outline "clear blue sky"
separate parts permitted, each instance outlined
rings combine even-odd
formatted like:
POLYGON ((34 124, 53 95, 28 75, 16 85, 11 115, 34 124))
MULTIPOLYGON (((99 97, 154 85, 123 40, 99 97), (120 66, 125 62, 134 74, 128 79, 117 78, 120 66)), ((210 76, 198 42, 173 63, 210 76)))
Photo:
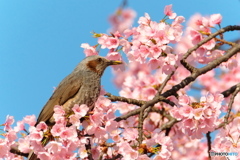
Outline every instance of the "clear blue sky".
MULTIPOLYGON (((120 0, 96 0, 94 1, 86 0, 2 0, 0 2, 0 110, 0 124, 4 123, 6 115, 13 115, 16 120, 21 120, 23 116, 35 114, 36 117, 53 92, 53 87, 57 86, 60 81, 73 70, 77 63, 84 58, 83 49, 79 47, 81 43, 89 43, 93 45, 97 43, 91 36, 90 31, 101 32, 106 32, 110 26, 107 20, 109 15, 114 12, 122 1, 120 0)), ((145 12, 149 13, 153 20, 160 20, 163 16, 163 9, 165 5, 173 4, 173 9, 178 15, 182 15, 188 19, 192 15, 197 12, 206 15, 217 13, 223 14, 223 21, 222 26, 240 24, 240 0, 234 0, 229 1, 223 0, 170 0, 166 1, 154 0, 129 0, 128 6, 137 11, 137 17, 143 16, 145 12)), ((102 83, 107 91, 116 94, 118 93, 111 82, 112 80, 111 70, 108 69, 103 78, 102 83)), ((228 35, 227 39, 239 37, 239 32, 232 35, 228 35)))

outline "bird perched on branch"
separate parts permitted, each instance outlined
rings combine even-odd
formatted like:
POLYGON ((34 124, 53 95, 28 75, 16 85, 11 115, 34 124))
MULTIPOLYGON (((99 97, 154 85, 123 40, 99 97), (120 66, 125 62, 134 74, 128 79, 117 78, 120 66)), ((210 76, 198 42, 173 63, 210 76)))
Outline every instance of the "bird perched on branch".
MULTIPOLYGON (((106 58, 96 55, 90 56, 81 61, 73 71, 73 72, 63 79, 58 86, 40 113, 35 126, 43 120, 48 126, 53 126, 55 122, 53 117, 54 109, 54 105, 61 105, 65 111, 66 115, 71 113, 72 109, 75 104, 85 104, 89 107, 89 111, 92 111, 95 103, 100 93, 101 85, 100 83, 102 74, 106 68, 111 65, 117 65, 122 63, 121 61, 117 61, 107 60, 106 58)), ((31 152, 29 155, 29 160, 37 160, 37 156, 31 152)))

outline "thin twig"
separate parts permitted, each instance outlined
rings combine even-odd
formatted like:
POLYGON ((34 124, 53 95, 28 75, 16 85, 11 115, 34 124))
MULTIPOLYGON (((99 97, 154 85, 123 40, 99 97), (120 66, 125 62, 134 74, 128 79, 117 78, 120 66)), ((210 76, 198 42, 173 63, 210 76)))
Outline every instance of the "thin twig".
POLYGON ((225 98, 232 94, 236 89, 238 87, 240 87, 240 83, 237 84, 226 90, 221 93, 221 95, 222 93, 225 98))
MULTIPOLYGON (((161 85, 159 89, 158 90, 158 94, 159 96, 162 92, 167 83, 171 78, 175 72, 176 71, 172 71, 171 74, 169 74, 161 85)), ((177 68, 178 67, 174 68, 177 69, 177 68)))
POLYGON ((219 65, 223 62, 225 62, 234 55, 238 53, 240 50, 240 45, 238 44, 236 44, 236 45, 229 49, 226 53, 226 54, 218 58, 211 62, 207 65, 201 68, 197 69, 195 69, 193 73, 189 76, 187 77, 178 84, 172 87, 173 88, 165 92, 160 96, 162 96, 166 98, 172 95, 189 84, 190 83, 194 81, 198 76, 203 74, 211 70, 219 65))
POLYGON ((229 96, 231 94, 232 94, 232 98, 231 96, 230 101, 228 106, 228 110, 225 116, 224 117, 224 121, 220 124, 219 124, 217 128, 214 129, 216 130, 222 128, 224 126, 225 126, 231 122, 233 120, 229 120, 229 118, 231 111, 234 100, 238 92, 240 92, 240 83, 237 84, 228 89, 221 93, 223 94, 225 98, 229 96))
POLYGON ((129 104, 132 104, 140 106, 144 104, 145 102, 146 104, 146 101, 133 99, 129 98, 127 98, 119 96, 115 96, 110 93, 106 93, 105 96, 107 96, 107 98, 113 102, 118 101, 125 102, 129 104))
POLYGON ((236 89, 233 93, 230 99, 229 106, 228 104, 228 109, 227 113, 224 118, 224 123, 227 124, 228 123, 228 119, 230 115, 232 108, 233 103, 236 96, 240 90, 240 89, 239 85, 237 88, 236 86, 236 89))
POLYGON ((210 133, 212 132, 207 132, 206 136, 207 140, 208 148, 208 156, 210 160, 211 160, 211 154, 210 156, 211 146, 211 138, 210 133))
POLYGON ((230 26, 225 27, 210 35, 197 44, 186 52, 186 54, 184 54, 183 59, 186 60, 186 59, 192 52, 196 50, 201 46, 217 36, 220 35, 225 32, 237 30, 240 30, 240 26, 235 25, 233 26, 230 25, 230 26))
MULTIPOLYGON (((143 109, 139 108, 137 109, 136 109, 127 113, 116 118, 115 121, 120 122, 118 121, 125 120, 130 117, 133 116, 138 115, 141 111, 143 109)), ((162 97, 158 97, 158 99, 154 99, 154 101, 152 100, 153 101, 148 101, 148 103, 153 103, 154 105, 156 100, 156 103, 160 101, 161 101, 170 105, 173 106, 175 105, 174 102, 171 101, 167 99, 162 97)))

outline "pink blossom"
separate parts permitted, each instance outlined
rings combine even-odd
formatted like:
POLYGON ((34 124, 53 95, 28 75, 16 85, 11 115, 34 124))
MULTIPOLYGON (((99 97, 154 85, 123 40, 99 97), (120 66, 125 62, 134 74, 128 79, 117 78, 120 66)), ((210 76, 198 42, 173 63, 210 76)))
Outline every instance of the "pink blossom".
POLYGON ((96 112, 92 115, 90 115, 90 119, 93 124, 97 126, 101 126, 101 125, 103 121, 104 116, 102 112, 96 112))
POLYGON ((0 139, 0 158, 4 158, 8 153, 9 151, 9 147, 6 142, 2 139, 0 139))
POLYGON ((122 154, 124 159, 137 159, 138 155, 138 152, 132 149, 132 147, 128 144, 130 143, 128 143, 124 141, 125 142, 121 142, 117 144, 119 148, 119 153, 122 154))
POLYGON ((69 118, 69 122, 73 125, 77 127, 80 127, 80 119, 78 115, 70 115, 69 118))
POLYGON ((47 132, 48 127, 45 122, 40 122, 36 127, 37 130, 41 130, 45 132, 46 130, 47 132))
POLYGON ((53 141, 50 141, 45 147, 48 151, 48 153, 50 153, 54 155, 59 154, 61 150, 62 146, 61 143, 53 141))
POLYGON ((209 50, 213 49, 214 48, 216 44, 214 39, 213 39, 209 41, 202 46, 203 47, 209 50))
POLYGON ((178 108, 176 107, 175 107, 171 109, 170 112, 171 116, 172 116, 178 120, 181 120, 183 117, 183 115, 181 115, 178 108))
POLYGON ((172 71, 176 70, 174 69, 176 68, 172 65, 167 64, 163 66, 162 69, 163 73, 164 73, 168 75, 172 73, 172 71))
MULTIPOLYGON (((123 52, 128 53, 130 51, 131 47, 130 41, 129 43, 128 41, 124 39, 120 39, 119 43, 123 48, 122 47, 123 52)), ((125 33, 126 37, 127 36, 130 36, 131 33, 125 33), (129 34, 129 35, 128 35, 128 34, 129 34)))
POLYGON ((74 129, 74 125, 72 128, 66 128, 63 130, 62 131, 60 134, 60 137, 63 139, 69 139, 77 137, 77 133, 75 127, 74 129))
POLYGON ((138 21, 139 24, 142 25, 149 25, 151 20, 149 14, 147 13, 146 12, 144 17, 140 17, 138 21))
POLYGON ((110 52, 108 53, 106 58, 110 60, 118 60, 119 61, 120 60, 121 62, 121 58, 122 59, 120 54, 117 52, 110 52))
POLYGON ((150 100, 155 96, 157 92, 155 88, 151 87, 146 87, 148 88, 143 88, 142 90, 142 94, 146 96, 142 96, 142 98, 146 100, 150 100))
POLYGON ((110 133, 111 135, 111 132, 118 129, 119 125, 119 123, 113 120, 109 121, 107 121, 106 124, 105 128, 106 126, 106 131, 110 133))
POLYGON ((176 23, 183 23, 185 20, 186 19, 182 16, 177 16, 174 21, 174 25, 176 23))
POLYGON ((125 128, 125 129, 122 135, 123 135, 125 139, 130 140, 136 140, 138 136, 138 132, 137 129, 133 128, 125 128))
POLYGON ((65 143, 63 143, 66 148, 67 148, 68 152, 75 152, 78 148, 80 144, 82 144, 80 145, 86 144, 86 139, 85 137, 80 139, 80 137, 79 139, 76 135, 76 137, 72 137, 70 140, 70 138, 65 141, 63 142, 65 143))
POLYGON ((94 125, 96 124, 91 121, 86 121, 86 120, 82 122, 82 125, 85 130, 86 133, 90 135, 94 134, 97 127, 97 125, 94 125))
POLYGON ((102 35, 98 40, 98 43, 101 44, 101 48, 103 49, 106 48, 110 49, 117 48, 119 45, 119 39, 114 37, 110 37, 106 35, 102 35))
POLYGON ((78 151, 80 158, 83 159, 88 157, 88 153, 86 148, 84 147, 86 146, 81 146, 78 151))
POLYGON ((178 103, 183 106, 188 106, 190 103, 190 97, 186 95, 181 95, 179 98, 179 102, 178 103))
POLYGON ((5 135, 6 139, 9 144, 13 143, 17 138, 17 133, 13 130, 12 129, 8 131, 5 135))
POLYGON ((193 116, 193 108, 189 106, 183 106, 185 107, 181 107, 179 111, 181 115, 185 116, 183 117, 192 118, 193 116))
MULTIPOLYGON (((97 101, 96 104, 96 109, 97 107, 98 111, 105 112, 106 113, 109 109, 111 106, 111 101, 105 97, 103 96, 99 96, 97 101)), ((101 116, 102 115, 96 114, 97 115, 101 116)), ((91 118, 97 117, 95 116, 91 118)), ((98 117, 101 119, 103 118, 98 117)))
POLYGON ((51 160, 52 158, 51 154, 47 152, 39 152, 38 154, 38 158, 41 159, 47 160, 51 160))
POLYGON ((193 29, 190 29, 189 31, 189 35, 191 39, 192 44, 195 45, 201 41, 203 40, 202 34, 201 34, 197 31, 193 29))
POLYGON ((14 128, 15 131, 18 132, 24 130, 25 126, 24 128, 24 122, 22 121, 18 121, 16 126, 14 128))
POLYGON ((107 131, 115 142, 116 140, 116 142, 120 140, 120 136, 119 135, 121 132, 118 127, 119 127, 119 123, 115 121, 108 121, 106 124, 106 133, 107 131))
POLYGON ((34 126, 36 122, 36 118, 35 115, 33 115, 29 116, 31 115, 24 117, 23 121, 25 122, 23 123, 26 123, 30 125, 30 126, 34 126))
POLYGON ((158 68, 162 63, 162 61, 158 59, 150 59, 150 62, 149 60, 148 64, 152 71, 153 70, 154 70, 158 68))
POLYGON ((219 25, 221 23, 222 19, 222 18, 221 14, 214 14, 210 16, 210 21, 212 26, 216 25, 215 24, 219 25))
POLYGON ((87 113, 89 109, 89 107, 87 105, 83 104, 79 106, 80 105, 75 104, 73 108, 72 109, 77 116, 79 116, 79 118, 84 117, 87 113))
POLYGON ((4 131, 10 130, 11 128, 11 126, 14 122, 14 117, 12 116, 7 115, 5 123, 2 125, 6 126, 4 127, 4 131))
POLYGON ((136 16, 136 12, 133 10, 129 8, 127 9, 119 8, 116 12, 115 14, 110 16, 109 20, 112 25, 111 31, 113 32, 118 31, 121 33, 122 33, 132 25, 134 21, 134 19, 136 16))
POLYGON ((149 49, 151 53, 151 56, 156 59, 159 58, 160 54, 161 56, 162 50, 159 46, 153 45, 152 45, 150 49, 149 49))
POLYGON ((31 151, 30 148, 30 143, 28 139, 26 138, 19 138, 18 143, 19 144, 18 148, 21 152, 26 153, 30 152, 31 151))
POLYGON ((51 134, 54 136, 60 136, 61 133, 64 129, 65 131, 65 126, 62 124, 56 124, 52 127, 51 132, 51 134))
POLYGON ((138 160, 152 160, 145 154, 141 155, 138 157, 138 160))
POLYGON ((177 16, 176 13, 175 14, 172 10, 172 5, 168 5, 166 6, 165 6, 164 10, 164 14, 168 16, 169 16, 170 19, 173 19, 177 16))
POLYGON ((198 108, 193 110, 194 117, 196 120, 200 120, 202 118, 203 114, 203 109, 202 108, 198 108))
POLYGON ((54 112, 53 116, 56 123, 64 123, 65 121, 65 117, 64 116, 65 112, 62 107, 63 106, 59 106, 57 104, 54 108, 54 112))
POLYGON ((95 46, 90 46, 90 45, 86 43, 82 43, 81 46, 83 49, 84 47, 84 52, 86 56, 97 55, 98 55, 98 51, 97 53, 96 48, 95 46))
POLYGON ((32 131, 29 135, 29 138, 32 140, 40 142, 42 140, 43 136, 43 132, 41 131, 37 131, 36 130, 32 131))
POLYGON ((95 132, 95 137, 98 139, 104 140, 108 139, 108 135, 105 128, 101 127, 96 127, 95 132))
POLYGON ((55 106, 54 107, 54 112, 55 114, 64 115, 65 113, 65 112, 62 106, 57 105, 55 106))
POLYGON ((97 147, 93 147, 91 151, 93 158, 93 159, 97 159, 100 155, 100 150, 99 146, 95 146, 97 147))

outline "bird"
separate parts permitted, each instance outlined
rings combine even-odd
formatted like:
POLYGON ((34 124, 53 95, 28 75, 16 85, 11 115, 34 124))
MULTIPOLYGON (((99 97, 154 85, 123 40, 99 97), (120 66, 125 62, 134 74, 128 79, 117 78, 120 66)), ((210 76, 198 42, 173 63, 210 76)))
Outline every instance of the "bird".
MULTIPOLYGON (((89 107, 89 111, 92 111, 94 109, 94 105, 98 98, 100 93, 101 85, 101 78, 106 68, 111 65, 115 65, 122 64, 122 61, 109 60, 105 58, 98 55, 93 55, 87 57, 80 62, 72 72, 62 80, 55 90, 50 98, 42 109, 40 113, 36 122, 35 126, 41 122, 45 122, 50 127, 55 124, 53 116, 54 110, 54 106, 58 105, 63 107, 66 115, 70 114, 74 105, 76 104, 80 105, 85 104, 89 107)), ((38 160, 37 156, 33 152, 28 155, 28 160, 38 160)))

